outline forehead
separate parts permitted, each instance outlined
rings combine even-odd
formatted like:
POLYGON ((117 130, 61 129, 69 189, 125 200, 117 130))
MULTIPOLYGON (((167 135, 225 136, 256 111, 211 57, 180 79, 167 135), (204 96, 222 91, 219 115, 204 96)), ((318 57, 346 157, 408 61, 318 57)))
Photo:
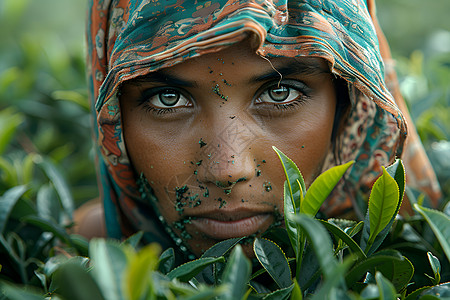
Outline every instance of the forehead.
POLYGON ((242 42, 219 51, 198 56, 187 60, 170 67, 164 68, 131 81, 134 82, 168 82, 183 86, 197 86, 199 82, 221 81, 225 80, 229 82, 233 81, 236 85, 237 81, 243 84, 261 82, 269 79, 278 78, 281 76, 298 75, 306 76, 327 73, 331 73, 328 64, 323 58, 307 57, 300 57, 296 58, 288 57, 281 57, 267 58, 260 56, 246 43, 242 42))

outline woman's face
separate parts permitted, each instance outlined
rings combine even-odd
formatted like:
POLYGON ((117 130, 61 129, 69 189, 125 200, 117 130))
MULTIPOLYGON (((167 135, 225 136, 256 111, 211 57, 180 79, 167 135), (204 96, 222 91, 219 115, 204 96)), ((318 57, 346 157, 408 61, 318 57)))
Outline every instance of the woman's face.
POLYGON ((279 221, 283 210, 283 185, 285 178, 281 164, 271 146, 276 146, 298 165, 308 186, 320 172, 331 143, 331 136, 336 104, 335 91, 327 63, 320 58, 272 58, 271 63, 254 53, 247 44, 239 44, 218 52, 197 57, 124 84, 120 101, 125 141, 128 153, 137 174, 143 173, 153 189, 158 200, 155 204, 168 224, 185 242, 194 254, 198 255, 219 241, 229 238, 260 234, 279 221))

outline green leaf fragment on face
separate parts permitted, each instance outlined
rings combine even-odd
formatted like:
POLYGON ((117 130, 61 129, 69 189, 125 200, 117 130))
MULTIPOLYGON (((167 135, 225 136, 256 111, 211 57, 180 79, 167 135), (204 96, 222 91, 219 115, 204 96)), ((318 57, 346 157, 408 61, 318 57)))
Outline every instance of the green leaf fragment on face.
POLYGON ((399 189, 395 180, 389 175, 383 166, 383 173, 377 180, 373 186, 369 200, 369 209, 370 231, 368 246, 370 246, 374 241, 377 236, 390 222, 396 212, 399 199, 399 189))

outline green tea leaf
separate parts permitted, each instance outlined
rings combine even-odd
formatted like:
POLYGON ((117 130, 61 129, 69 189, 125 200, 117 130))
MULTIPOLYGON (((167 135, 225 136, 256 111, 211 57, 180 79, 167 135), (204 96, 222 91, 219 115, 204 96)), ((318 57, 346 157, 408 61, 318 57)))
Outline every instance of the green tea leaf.
POLYGON ((10 143, 10 142, 14 135, 14 133, 19 125, 24 122, 24 118, 23 114, 15 112, 14 108, 10 107, 0 111, 0 154, 2 154, 10 143))
POLYGON ((51 162, 47 160, 41 159, 38 163, 42 168, 46 174, 53 184, 59 196, 60 201, 63 208, 67 215, 71 218, 73 214, 74 208, 74 204, 72 196, 68 185, 63 176, 51 162))
POLYGON ((150 244, 141 249, 137 254, 131 256, 129 259, 128 265, 125 272, 124 279, 124 288, 126 295, 125 299, 136 300, 148 297, 149 290, 152 291, 151 273, 156 269, 159 259, 159 254, 161 250, 160 246, 157 244, 150 244))
POLYGON ((450 217, 439 211, 419 206, 418 204, 414 204, 414 209, 422 215, 430 226, 437 238, 449 261, 450 261, 450 217))
POLYGON ((40 217, 31 215, 32 216, 27 216, 22 218, 21 221, 34 225, 40 228, 44 231, 47 231, 52 233, 64 242, 70 244, 71 244, 71 240, 69 235, 65 229, 52 221, 44 219, 40 217))
POLYGON ((369 200, 369 210, 370 232, 368 244, 368 249, 372 245, 377 235, 388 225, 395 213, 398 205, 399 197, 399 190, 396 181, 389 175, 383 166, 383 174, 377 180, 373 186, 369 200))
MULTIPOLYGON (((243 238, 234 238, 225 240, 217 243, 204 252, 201 258, 210 257, 218 257, 223 256, 233 249, 233 247, 237 245, 243 238)), ((216 282, 219 278, 219 274, 223 269, 223 265, 219 264, 213 264, 204 268, 196 277, 197 278, 209 284, 218 284, 216 282)))
POLYGON ((175 264, 175 253, 173 248, 168 248, 160 255, 159 260, 158 266, 161 273, 166 274, 172 270, 175 264))
MULTIPOLYGON (((6 295, 6 299, 11 300, 44 300, 47 299, 36 291, 31 291, 29 288, 28 290, 21 287, 15 286, 11 284, 5 282, 1 282, 0 285, 0 290, 2 295, 6 295)), ((103 299, 98 299, 101 300, 103 299)))
POLYGON ((203 253, 202 258, 207 257, 218 257, 223 256, 241 241, 244 238, 232 238, 217 243, 203 253))
POLYGON ((450 282, 447 282, 436 286, 434 286, 422 292, 421 295, 420 299, 448 299, 450 298, 450 282))
POLYGON ((133 247, 133 248, 137 248, 143 236, 143 231, 138 231, 138 232, 134 234, 129 237, 124 241, 123 240, 122 244, 127 244, 133 247))
POLYGON ((399 190, 399 199, 397 207, 396 214, 397 214, 401 206, 403 198, 405 191, 406 182, 405 175, 405 171, 404 166, 401 159, 396 159, 394 163, 386 168, 386 170, 391 177, 395 180, 398 186, 399 190))
POLYGON ((376 272, 375 276, 380 295, 380 300, 388 300, 395 299, 397 298, 396 291, 392 283, 383 276, 381 272, 376 272))
POLYGON ((102 239, 92 239, 90 243, 89 250, 93 266, 91 273, 93 277, 96 281, 101 291, 104 298, 110 300, 120 300, 124 299, 122 288, 124 280, 124 276, 127 265, 127 257, 124 250, 125 248, 116 242, 110 241, 106 241, 102 239))
POLYGON ((347 299, 343 297, 335 298, 330 298, 330 294, 334 290, 336 290, 342 282, 342 278, 344 278, 345 274, 350 267, 353 262, 353 257, 348 257, 342 262, 344 263, 337 264, 330 270, 328 276, 318 291, 314 293, 314 294, 311 300, 334 299, 347 299))
POLYGON ((332 233, 337 237, 347 244, 352 251, 354 253, 360 258, 366 258, 366 256, 364 252, 363 251, 353 239, 346 233, 341 229, 335 225, 328 222, 324 220, 317 220, 319 221, 332 233))
POLYGON ((251 263, 249 259, 244 254, 240 245, 236 245, 229 258, 223 274, 222 280, 222 284, 228 284, 231 288, 223 295, 223 299, 227 299, 231 300, 238 299, 242 299, 246 293, 247 287, 247 283, 251 274, 251 263))
POLYGON ((321 267, 321 269, 325 276, 325 278, 329 278, 329 276, 332 276, 332 270, 337 266, 337 261, 334 256, 334 253, 331 239, 328 233, 320 222, 307 215, 296 215, 292 217, 295 222, 300 225, 303 231, 306 235, 314 250, 317 258, 321 267))
POLYGON ((408 285, 414 273, 414 268, 410 261, 406 258, 401 256, 397 251, 382 251, 364 260, 352 268, 347 274, 345 279, 348 286, 352 288, 355 284, 359 280, 365 276, 367 272, 375 273, 375 270, 382 272, 385 277, 393 283, 397 291, 400 291, 408 285))
POLYGON ((262 239, 256 238, 253 246, 255 254, 258 260, 264 268, 280 288, 285 288, 289 287, 292 283, 291 272, 286 256, 278 245, 271 241, 266 239, 262 239))
POLYGON ((19 199, 25 192, 28 189, 24 186, 16 186, 6 191, 0 199, 0 234, 2 234, 4 230, 9 217, 12 210, 19 199))
MULTIPOLYGON (((268 300, 287 300, 291 294, 292 291, 294 287, 294 283, 288 287, 280 289, 277 290, 268 294, 261 299, 268 300)), ((300 299, 302 298, 298 298, 296 299, 300 299)))
POLYGON ((284 203, 285 225, 286 229, 290 242, 295 254, 297 261, 299 257, 301 250, 300 252, 301 231, 299 225, 292 220, 292 219, 286 216, 291 216, 295 214, 295 208, 289 192, 289 188, 286 180, 284 183, 284 203))
POLYGON ((39 217, 46 220, 52 220, 56 222, 59 216, 60 207, 56 200, 53 190, 52 186, 49 184, 42 185, 37 194, 36 201, 36 206, 39 217))
POLYGON ((303 198, 303 194, 306 190, 304 180, 300 171, 294 162, 290 159, 278 149, 274 146, 272 146, 281 161, 288 185, 288 189, 289 191, 290 197, 293 201, 293 205, 296 212, 300 209, 301 202, 301 198, 303 198), (297 179, 300 184, 297 183, 297 179))
POLYGON ((65 299, 70 300, 105 300, 96 282, 95 281, 86 270, 86 269, 74 263, 66 263, 59 267, 54 277, 58 282, 58 291, 65 299))
POLYGON ((298 280, 294 280, 294 287, 293 287, 291 295, 290 300, 302 300, 303 298, 301 289, 297 281, 298 280))
POLYGON ((441 277, 440 275, 441 267, 439 259, 430 252, 427 252, 427 256, 431 267, 433 272, 434 277, 433 284, 435 285, 439 284, 441 277))
POLYGON ((186 263, 176 268, 167 274, 168 278, 172 280, 173 279, 178 279, 179 281, 186 282, 195 276, 200 272, 206 267, 214 263, 221 262, 225 262, 225 258, 221 257, 216 258, 212 257, 204 257, 206 258, 201 258, 186 263))
POLYGON ((311 185, 306 193, 305 197, 301 203, 300 212, 313 216, 315 216, 319 210, 322 205, 338 182, 342 177, 347 170, 355 161, 350 161, 345 164, 333 167, 329 169, 317 177, 311 185))

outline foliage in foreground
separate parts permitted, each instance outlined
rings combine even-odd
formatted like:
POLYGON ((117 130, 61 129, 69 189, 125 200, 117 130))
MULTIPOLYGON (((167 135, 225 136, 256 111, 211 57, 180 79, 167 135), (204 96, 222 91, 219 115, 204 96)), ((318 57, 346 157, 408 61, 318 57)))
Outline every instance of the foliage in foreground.
POLYGON ((250 260, 244 255, 239 238, 220 242, 204 253, 203 257, 175 267, 174 251, 170 248, 162 253, 157 244, 138 247, 142 234, 138 233, 122 243, 114 240, 95 239, 88 243, 78 236, 68 234, 63 226, 52 218, 50 203, 40 200, 36 207, 22 197, 27 189, 22 186, 15 187, 2 196, 0 210, 0 249, 3 267, 0 299, 132 299, 383 299, 436 299, 450 295, 449 270, 450 248, 450 218, 443 213, 414 204, 416 215, 405 219, 397 215, 402 201, 405 188, 405 175, 401 160, 385 169, 373 187, 365 220, 360 222, 333 219, 321 220, 314 218, 323 202, 353 162, 332 168, 319 176, 307 191, 302 176, 296 165, 275 147, 286 173, 285 192, 285 229, 277 229, 253 241, 253 249, 256 259, 250 260), (32 231, 34 239, 27 236, 32 231), (26 284, 24 288, 14 283, 26 284), (436 238, 431 239, 431 231, 436 238))

